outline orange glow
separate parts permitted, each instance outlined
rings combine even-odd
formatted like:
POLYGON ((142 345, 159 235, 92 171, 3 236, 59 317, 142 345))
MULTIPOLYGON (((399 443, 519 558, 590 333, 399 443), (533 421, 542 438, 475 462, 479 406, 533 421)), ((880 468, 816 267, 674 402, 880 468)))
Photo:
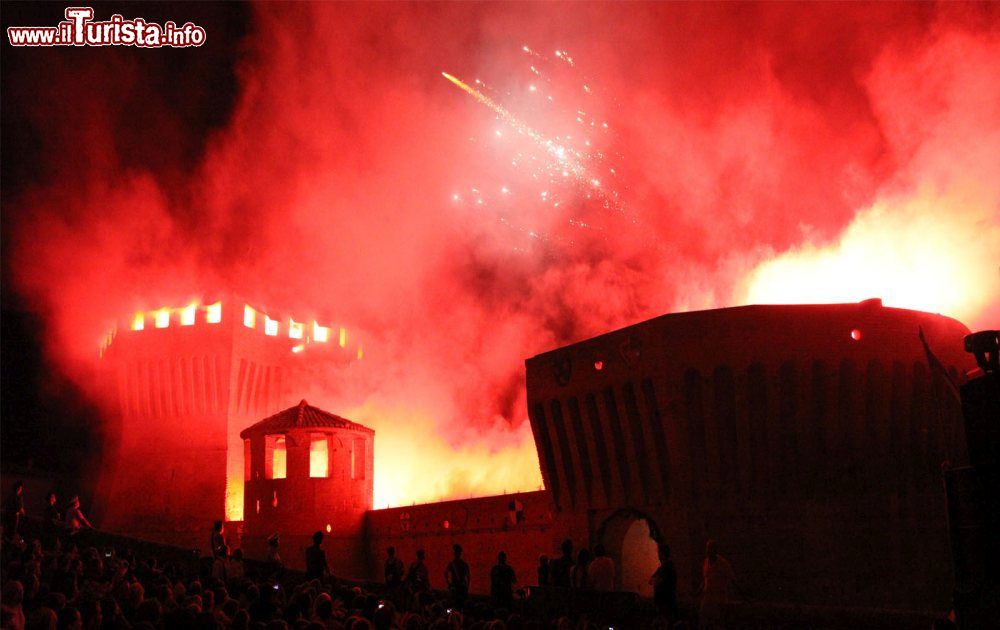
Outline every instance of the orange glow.
POLYGON ((220 323, 222 318, 222 306, 221 302, 217 302, 206 307, 206 321, 211 324, 220 323))
POLYGON ((156 328, 165 328, 169 326, 170 316, 170 311, 165 308, 159 310, 154 313, 154 324, 156 328))
POLYGON ((244 326, 250 328, 254 328, 256 320, 256 312, 253 308, 248 305, 244 306, 243 322, 244 326))
POLYGON ((326 435, 321 433, 311 434, 310 443, 310 469, 309 476, 312 478, 325 478, 329 476, 329 460, 328 441, 326 435))
POLYGON ((809 243, 762 262, 749 274, 742 303, 846 303, 880 296, 886 306, 934 312, 964 320, 972 320, 984 310, 1000 289, 995 266, 985 263, 995 259, 1000 247, 1000 228, 991 217, 992 207, 971 187, 942 194, 921 190, 912 198, 880 202, 858 213, 836 242, 828 244, 809 243))
POLYGON ((331 533, 332 532, 332 528, 331 524, 327 523, 325 529, 327 533, 331 533))
POLYGON ((377 436, 374 458, 374 505, 376 509, 475 496, 499 495, 508 492, 541 489, 542 482, 537 453, 530 426, 526 419, 513 431, 505 421, 476 438, 469 439, 459 446, 451 442, 450 429, 443 428, 439 421, 408 404, 386 407, 376 404, 345 410, 345 416, 374 429, 377 436), (406 423, 393 421, 406 416, 406 423))
POLYGON ((194 325, 196 316, 196 304, 192 304, 180 310, 180 322, 182 326, 187 326, 194 325))
POLYGON ((339 333, 339 343, 340 347, 345 347, 346 345, 347 333, 346 328, 341 327, 339 333))
POLYGON ((330 332, 330 328, 321 326, 316 322, 314 322, 313 327, 313 340, 317 342, 326 342, 329 340, 330 332))
POLYGON ((303 324, 290 319, 288 334, 290 338, 297 339, 302 339, 303 335, 303 324))
POLYGON ((243 520, 243 513, 244 509, 243 502, 243 492, 242 494, 244 480, 237 477, 227 476, 225 492, 225 518, 229 521, 236 521, 243 520))
POLYGON ((144 329, 144 314, 141 312, 137 312, 134 316, 131 323, 131 330, 140 331, 144 329))
POLYGON ((359 345, 357 352, 357 359, 360 360, 363 358, 363 351, 361 346, 359 345))
POLYGON ((272 336, 276 336, 278 332, 278 324, 277 320, 273 320, 265 315, 265 325, 264 329, 266 335, 272 336))

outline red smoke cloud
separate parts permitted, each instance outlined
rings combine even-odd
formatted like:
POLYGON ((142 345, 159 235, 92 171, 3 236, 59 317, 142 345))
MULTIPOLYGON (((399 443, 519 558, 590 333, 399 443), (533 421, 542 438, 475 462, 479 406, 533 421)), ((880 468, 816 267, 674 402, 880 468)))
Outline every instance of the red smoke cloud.
POLYGON ((416 5, 258 5, 238 68, 239 90, 232 116, 205 140, 190 141, 169 97, 142 97, 141 50, 108 53, 112 63, 55 68, 52 91, 67 97, 40 104, 32 115, 48 129, 42 149, 53 175, 20 199, 12 264, 19 287, 49 319, 52 353, 67 370, 92 357, 109 320, 140 308, 183 304, 198 294, 229 290, 282 311, 353 323, 365 331, 365 367, 359 381, 306 395, 310 400, 378 429, 376 505, 537 487, 541 483, 523 402, 523 359, 535 353, 665 312, 759 301, 839 301, 882 295, 887 304, 941 310, 974 327, 995 324, 1000 308, 996 252, 1000 250, 1000 20, 995 5, 416 5), (441 78, 441 71, 486 82, 498 100, 544 134, 568 133, 557 112, 579 109, 610 128, 592 137, 605 156, 601 186, 619 192, 620 205, 608 209, 573 185, 540 184, 510 159, 533 148, 488 110, 441 78), (130 125, 137 111, 171 150, 159 156, 130 125), (523 44, 543 58, 551 84, 529 73, 523 44), (534 81, 555 99, 552 106, 532 106, 534 81), (468 203, 471 188, 492 191, 485 209, 468 203), (552 56, 556 49, 572 55, 572 69, 552 56), (74 173, 58 169, 65 154, 73 155, 74 173), (540 202, 539 193, 552 191, 562 203, 540 202), (491 204, 508 185, 512 201, 491 204), (927 269, 948 271, 927 285, 927 269))

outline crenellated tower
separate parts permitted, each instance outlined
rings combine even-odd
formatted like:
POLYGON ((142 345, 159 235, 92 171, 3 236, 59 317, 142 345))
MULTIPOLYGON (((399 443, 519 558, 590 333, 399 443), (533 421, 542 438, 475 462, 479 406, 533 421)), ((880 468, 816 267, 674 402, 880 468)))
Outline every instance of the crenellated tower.
POLYGON ((101 353, 102 369, 119 404, 114 434, 117 439, 100 488, 104 527, 148 538, 198 546, 206 521, 222 518, 234 522, 243 519, 244 446, 239 431, 301 399, 318 369, 343 370, 362 360, 362 345, 343 327, 286 317, 279 318, 233 298, 212 303, 137 312, 109 334, 101 353))

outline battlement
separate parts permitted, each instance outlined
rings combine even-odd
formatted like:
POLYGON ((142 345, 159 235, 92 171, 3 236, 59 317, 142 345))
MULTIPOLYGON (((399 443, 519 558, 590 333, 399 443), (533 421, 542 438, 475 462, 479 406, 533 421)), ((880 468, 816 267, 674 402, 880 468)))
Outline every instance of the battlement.
POLYGON ((212 303, 193 302, 183 307, 166 307, 150 310, 142 310, 120 320, 107 332, 100 345, 100 356, 103 357, 120 334, 152 333, 164 329, 221 325, 232 318, 237 318, 243 328, 261 332, 264 336, 289 339, 292 344, 290 350, 297 354, 313 347, 324 347, 341 350, 352 355, 358 360, 363 360, 363 346, 354 334, 349 334, 348 327, 331 324, 323 325, 314 319, 306 318, 299 320, 292 317, 271 317, 269 313, 238 300, 224 303, 220 300, 212 303))

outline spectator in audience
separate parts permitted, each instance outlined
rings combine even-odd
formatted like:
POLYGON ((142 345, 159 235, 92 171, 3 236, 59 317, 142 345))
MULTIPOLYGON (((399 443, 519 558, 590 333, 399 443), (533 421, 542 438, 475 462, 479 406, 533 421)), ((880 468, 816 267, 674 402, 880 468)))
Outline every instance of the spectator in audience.
POLYGON ((507 554, 503 551, 499 551, 497 558, 497 563, 491 570, 491 596, 498 605, 509 609, 513 603, 513 588, 516 583, 516 575, 512 567, 507 564, 507 554))
POLYGON ((283 568, 283 563, 279 553, 279 548, 280 544, 279 537, 279 533, 274 533, 267 540, 266 561, 275 568, 283 568))
POLYGON ((659 566, 648 582, 653 586, 654 602, 660 615, 664 616, 668 622, 673 623, 677 620, 678 615, 677 598, 677 573, 673 562, 670 556, 671 552, 670 547, 664 543, 659 546, 658 550, 659 566))
POLYGON ((245 570, 243 553, 242 549, 236 548, 232 553, 227 566, 227 582, 230 580, 242 580, 245 576, 245 570))
POLYGON ((226 583, 228 579, 228 547, 224 544, 223 546, 213 560, 211 574, 213 578, 222 582, 222 583, 226 583))
POLYGON ((594 549, 595 558, 591 563, 588 571, 591 588, 601 591, 611 591, 615 590, 615 578, 616 568, 613 560, 607 554, 603 544, 597 544, 594 549))
POLYGON ((224 555, 227 551, 226 543, 224 535, 224 522, 221 520, 216 520, 213 524, 212 530, 210 534, 210 554, 212 558, 217 558, 224 555))
POLYGON ((13 630, 24 630, 26 621, 22 606, 24 595, 24 589, 22 583, 17 580, 11 579, 4 586, 2 590, 2 601, 0 601, 0 627, 13 630))
POLYGON ((541 555, 539 558, 539 563, 537 569, 537 576, 538 586, 548 586, 550 581, 550 573, 549 558, 545 555, 541 555))
POLYGON ((552 586, 567 588, 571 587, 571 572, 574 564, 572 556, 573 550, 573 545, 571 540, 565 539, 561 546, 562 556, 554 560, 550 564, 550 582, 552 586))
POLYGON ((75 496, 70 499, 68 504, 65 516, 65 522, 71 533, 75 533, 84 528, 89 528, 93 527, 83 514, 80 508, 79 496, 75 496))
POLYGON ((706 544, 705 559, 703 563, 703 579, 701 591, 701 600, 699 612, 699 627, 704 629, 721 630, 725 628, 725 616, 729 602, 729 592, 735 581, 735 574, 728 561, 718 553, 718 546, 715 540, 709 540, 706 544))
POLYGON ((3 519, 4 537, 10 541, 19 541, 19 534, 20 522, 25 513, 23 495, 24 489, 24 485, 22 481, 18 480, 13 485, 10 493, 7 497, 3 504, 3 519))
POLYGON ((385 585, 390 591, 397 590, 403 582, 405 569, 403 562, 396 556, 396 552, 395 547, 391 546, 387 548, 387 557, 384 564, 384 571, 385 585))
POLYGON ((578 561, 573 567, 571 573, 571 587, 577 589, 589 589, 591 586, 589 575, 589 568, 591 561, 591 554, 588 549, 584 548, 578 552, 578 561))
MULTIPOLYGON (((27 625, 24 627, 34 630, 58 630, 58 618, 56 612, 50 608, 44 607, 40 607, 29 615, 27 625)), ((117 628, 114 626, 110 626, 112 629, 117 628)))
POLYGON ((50 491, 47 496, 47 504, 45 508, 43 521, 44 545, 47 548, 52 549, 58 539, 58 534, 61 528, 62 519, 62 515, 59 509, 57 496, 54 491, 50 491))
POLYGON ((309 579, 323 579, 329 575, 329 568, 326 553, 322 546, 324 535, 322 531, 317 531, 312 535, 313 545, 306 549, 305 554, 306 574, 309 579))
POLYGON ((59 630, 82 630, 83 626, 82 619, 79 610, 73 606, 67 606, 58 612, 58 626, 59 630))
POLYGON ((471 581, 470 569, 468 564, 462 558, 463 548, 456 543, 453 547, 454 558, 448 565, 445 571, 445 580, 451 595, 454 607, 460 610, 463 608, 469 592, 471 581))
POLYGON ((416 560, 410 566, 408 570, 406 581, 410 591, 415 594, 423 593, 430 590, 429 574, 425 562, 425 553, 423 549, 418 549, 416 553, 416 560))

